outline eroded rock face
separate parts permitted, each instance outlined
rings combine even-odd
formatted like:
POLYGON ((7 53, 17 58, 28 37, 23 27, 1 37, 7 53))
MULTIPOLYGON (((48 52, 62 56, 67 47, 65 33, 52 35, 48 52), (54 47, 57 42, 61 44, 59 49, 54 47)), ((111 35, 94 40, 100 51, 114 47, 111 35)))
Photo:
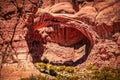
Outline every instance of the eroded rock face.
POLYGON ((91 21, 95 21, 95 17, 96 17, 98 12, 97 11, 95 8, 96 7, 90 6, 86 6, 82 8, 74 15, 81 17, 82 19, 82 17, 86 17, 90 19, 91 21))
MULTIPOLYGON (((28 17, 29 17, 32 12, 32 11, 34 4, 32 3, 28 0, 9 0, 0 0, 0 79, 3 80, 17 80, 21 78, 21 76, 24 77, 28 77, 32 74, 39 74, 39 71, 36 70, 32 62, 31 61, 31 56, 29 54, 29 49, 28 44, 25 37, 27 34, 28 29, 26 25, 28 17), (30 66, 32 67, 29 67, 30 66)), ((38 2, 33 2, 36 3, 38 2)))
MULTIPOLYGON (((42 0, 44 1, 38 0, 31 0, 33 1, 25 0, 26 1, 18 0, 14 1, 8 0, 1 0, 0 3, 0 58, 1 58, 0 62, 3 63, 9 63, 18 62, 22 60, 37 61, 43 60, 43 62, 45 58, 46 60, 52 63, 59 63, 63 64, 67 62, 68 63, 73 64, 73 62, 80 62, 82 61, 78 61, 81 57, 81 56, 85 54, 85 44, 89 46, 92 44, 93 45, 98 45, 93 48, 89 58, 88 59, 83 65, 87 64, 92 63, 96 65, 98 64, 101 65, 105 65, 103 62, 107 63, 109 65, 114 62, 118 68, 120 63, 119 60, 120 55, 119 57, 120 52, 119 50, 120 40, 118 36, 114 41, 115 42, 110 41, 110 43, 115 43, 111 45, 113 45, 117 46, 113 51, 106 51, 108 52, 103 53, 104 51, 105 50, 100 48, 104 46, 100 44, 103 43, 111 50, 113 47, 108 47, 109 45, 108 45, 109 41, 100 42, 102 38, 107 39, 111 39, 113 34, 120 31, 120 20, 119 22, 120 16, 120 1, 118 0, 79 0, 78 3, 74 0, 42 0), (42 16, 41 15, 47 14, 45 13, 49 14, 43 19, 46 19, 46 21, 41 18, 42 16), (50 22, 48 21, 52 22, 51 25, 47 24, 43 25, 44 22, 50 22), (22 59, 20 56, 24 54, 25 54, 22 59), (53 24, 57 24, 57 28, 55 25, 53 28, 53 24), (26 57, 29 53, 30 58, 26 57), (34 31, 37 31, 37 34, 34 33, 34 31), (36 25, 37 26, 39 27, 35 29, 36 25), (92 53, 97 52, 93 55, 92 53), (95 54, 99 53, 101 54, 95 54), (115 55, 116 57, 113 56, 115 55)), ((87 51, 88 50, 92 47, 87 47, 87 51)))
MULTIPOLYGON (((73 7, 70 2, 64 2, 56 4, 51 7, 47 9, 38 9, 38 11, 36 13, 37 18, 35 18, 34 35, 36 39, 34 40, 46 43, 47 42, 58 44, 63 44, 62 45, 62 46, 66 46, 66 48, 73 42, 72 46, 73 45, 75 45, 75 43, 80 43, 78 44, 81 45, 83 43, 87 44, 85 45, 91 45, 89 46, 90 47, 86 46, 87 51, 89 51, 89 50, 94 43, 96 41, 100 38, 110 38, 114 32, 116 32, 120 30, 118 18, 116 18, 116 12, 112 10, 112 5, 118 5, 117 2, 119 3, 119 1, 95 1, 94 3, 88 2, 84 2, 84 4, 82 8, 81 6, 79 11, 74 13, 73 7), (105 3, 109 6, 104 6, 98 12, 98 9, 96 4, 103 4, 101 3, 105 3), (73 28, 73 29, 69 30, 68 27, 73 28), (74 38, 71 38, 71 36, 74 36, 74 38), (102 14, 107 14, 103 16, 102 15, 102 14), (112 19, 114 16, 115 20, 112 19), (62 6, 59 8, 60 4, 62 6), (118 22, 113 22, 116 20, 118 22), (76 32, 74 29, 77 29, 76 32), (68 6, 69 8, 68 10, 67 8, 68 6), (66 8, 62 8, 65 7, 67 7, 66 8), (111 11, 111 13, 108 12, 111 11), (47 15, 42 15, 45 14, 47 15), (112 16, 109 15, 114 15, 112 16), (66 28, 61 28, 64 27, 66 28), (112 21, 110 20, 114 20, 112 21), (71 40, 71 42, 69 41, 71 40), (72 11, 69 11, 70 10, 72 11), (109 20, 108 18, 109 17, 109 20)), ((60 51, 56 51, 50 54, 54 54, 55 52, 60 53, 61 53, 60 51)), ((51 61, 51 59, 46 57, 44 58, 48 60, 49 61, 51 61)), ((53 52, 51 51, 49 50, 49 52, 53 52)), ((116 11, 119 12, 119 11, 120 10, 116 11)), ((79 45, 79 48, 81 47, 79 45)), ((68 53, 70 53, 69 51, 68 53)), ((44 53, 43 54, 44 56, 44 53)))
POLYGON ((44 40, 44 43, 48 42, 52 42, 60 44, 60 45, 69 46, 73 45, 77 43, 82 40, 85 36, 84 36, 77 30, 73 28, 66 28, 62 27, 64 28, 60 27, 57 27, 57 25, 54 27, 47 27, 41 28, 37 31, 39 31, 39 34, 41 34, 41 38, 45 39, 44 40), (69 35, 70 34, 72 35, 69 35), (80 34, 82 35, 79 35, 80 34))
MULTIPOLYGON (((38 21, 39 22, 35 22, 34 31, 34 38, 35 36, 34 40, 42 43, 43 44, 47 44, 47 42, 49 42, 59 44, 59 46, 65 46, 66 48, 69 47, 73 47, 73 49, 76 44, 77 44, 81 45, 86 44, 86 49, 85 56, 87 57, 92 47, 94 42, 92 37, 92 33, 93 34, 89 28, 91 26, 87 26, 87 24, 82 23, 78 22, 80 23, 77 22, 78 19, 71 18, 67 16, 69 18, 62 17, 62 14, 61 17, 54 16, 49 13, 45 14, 43 12, 43 15, 38 16, 40 17, 38 21), (69 20, 70 19, 72 20, 69 20)), ((57 52, 61 53, 60 51, 57 52)))

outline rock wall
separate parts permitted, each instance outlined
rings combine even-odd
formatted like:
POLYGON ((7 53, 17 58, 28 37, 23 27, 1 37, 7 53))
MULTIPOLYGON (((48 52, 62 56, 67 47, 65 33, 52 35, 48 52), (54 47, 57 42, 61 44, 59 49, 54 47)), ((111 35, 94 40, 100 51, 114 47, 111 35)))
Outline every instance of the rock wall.
MULTIPOLYGON (((27 35, 27 29, 28 31, 26 24, 28 16, 31 14, 32 10, 35 5, 31 2, 27 0, 24 1, 20 0, 13 1, 9 0, 3 0, 5 1, 0 1, 0 51, 2 58, 2 62, 6 62, 7 61, 11 62, 12 59, 16 61, 17 57, 15 57, 19 54, 23 53, 28 54, 29 51, 27 43, 25 39, 26 33, 27 35)), ((34 1, 34 3, 37 3, 37 1, 34 1)))
MULTIPOLYGON (((43 0, 14 0, 16 1, 8 0, 1 0, 0 3, 0 49, 1 59, 1 63, 4 62, 14 62, 15 59, 15 63, 17 60, 18 62, 17 57, 19 54, 25 54, 23 53, 27 54, 31 51, 33 51, 30 48, 34 49, 32 48, 34 47, 30 47, 28 46, 33 45, 36 43, 30 38, 33 37, 32 32, 31 34, 32 30, 32 27, 29 26, 32 26, 32 21, 30 20, 31 16, 36 10, 39 6, 40 7, 44 8, 47 7, 49 4, 50 6, 55 4, 55 3, 70 1, 68 0, 48 0, 50 1, 45 0, 41 1, 43 0), (27 35, 28 34, 30 35, 27 35)), ((70 2, 72 2, 71 0, 70 2)))
MULTIPOLYGON (((96 34, 92 33, 95 35, 99 35, 94 37, 95 42, 96 42, 86 62, 85 62, 79 65, 81 66, 85 66, 91 64, 93 64, 99 66, 107 65, 108 66, 115 65, 111 67, 120 68, 120 33, 119 35, 120 29, 120 1, 118 0, 0 0, 0 64, 3 64, 0 69, 2 77, 6 77, 5 71, 9 70, 7 65, 7 68, 3 68, 6 63, 10 64, 11 62, 12 64, 17 62, 17 66, 20 63, 18 62, 22 63, 22 67, 23 65, 27 61, 25 69, 26 68, 32 71, 33 70, 35 70, 31 64, 30 61, 40 61, 40 57, 43 58, 41 59, 46 58, 50 61, 56 60, 56 63, 62 60, 64 63, 67 59, 71 60, 72 59, 76 60, 77 59, 82 55, 77 53, 86 51, 79 49, 80 50, 75 50, 72 48, 61 47, 55 44, 50 44, 48 45, 49 49, 48 51, 52 49, 54 49, 56 53, 50 52, 52 54, 46 54, 49 52, 45 52, 43 55, 44 50, 44 46, 39 42, 35 41, 34 40, 33 30, 35 22, 33 21, 34 19, 39 23, 38 19, 41 14, 41 13, 45 13, 46 11, 54 15, 58 15, 60 16, 64 14, 66 17, 66 15, 73 18, 77 18, 84 23, 92 27, 89 27, 94 30, 96 34), (66 4, 64 4, 59 2, 70 2, 66 4), (58 49, 62 51, 62 53, 58 53, 58 49), (32 70, 30 67, 28 66, 32 66, 32 70), (112 34, 117 33, 114 35, 112 34), (75 56, 72 55, 75 54, 75 56), (61 3, 59 4, 56 3, 61 3), (113 35, 113 40, 112 38, 113 35), (112 39, 110 40, 107 39, 112 39)), ((20 74, 19 77, 20 78, 22 74, 20 74)), ((14 67, 16 68, 16 64, 14 67)), ((81 47, 84 48, 85 46, 81 47)), ((18 73, 20 73, 19 70, 18 73)), ((69 63, 71 62, 66 62, 69 63)), ((7 76, 9 75, 8 73, 7 76)), ((32 74, 27 74, 30 75, 32 74)))
MULTIPOLYGON (((43 52, 43 47, 40 47, 41 44, 37 42, 33 41, 33 19, 35 12, 37 15, 36 11, 39 12, 40 12, 41 10, 42 14, 46 9, 47 12, 47 10, 54 14, 58 13, 61 14, 65 14, 72 17, 76 17, 80 19, 80 21, 81 21, 91 26, 92 26, 93 30, 97 32, 97 34, 103 38, 108 38, 108 34, 112 36, 114 32, 116 32, 120 31, 120 21, 119 23, 120 15, 120 1, 118 0, 93 0, 77 0, 79 1, 71 0, 14 0, 16 1, 10 0, 1 0, 0 3, 0 55, 1 63, 7 62, 11 63, 13 62, 17 62, 22 59, 30 58, 29 55, 32 55, 33 57, 33 61, 38 61, 40 56, 43 56, 39 54, 43 52), (64 7, 58 6, 60 5, 52 6, 53 5, 61 2, 70 2, 69 8, 68 6, 67 8, 66 5, 64 7), (20 57, 20 54, 26 54, 26 57, 20 57), (58 11, 62 11, 60 9, 64 10, 61 12, 58 11), (43 11, 42 12, 41 9, 42 8, 43 11)), ((118 42, 116 43, 119 43, 119 39, 118 42)))
POLYGON ((26 40, 26 36, 28 31, 28 27, 30 24, 30 22, 28 26, 28 19, 33 12, 34 11, 34 7, 39 6, 38 4, 37 6, 38 0, 31 1, 27 0, 0 0, 0 79, 3 80, 17 80, 23 77, 27 77, 31 75, 32 74, 39 74, 39 72, 35 69, 34 65, 29 61, 31 61, 28 54, 29 54, 29 50, 28 43, 26 40), (17 69, 18 72, 14 74, 14 73, 17 69))

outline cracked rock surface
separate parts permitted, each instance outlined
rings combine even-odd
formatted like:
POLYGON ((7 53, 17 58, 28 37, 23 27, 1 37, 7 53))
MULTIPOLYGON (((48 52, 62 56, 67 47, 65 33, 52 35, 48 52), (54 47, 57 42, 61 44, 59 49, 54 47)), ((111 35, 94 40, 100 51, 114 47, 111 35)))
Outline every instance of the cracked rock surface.
MULTIPOLYGON (((90 64, 92 64, 100 67, 103 66, 110 66, 116 68, 120 68, 120 6, 120 1, 118 0, 0 0, 0 74, 0 79, 3 80, 18 80, 21 78, 31 76, 29 75, 33 74, 37 75, 41 73, 34 67, 33 62, 40 61, 45 59, 51 63, 58 63, 62 64, 66 63, 68 64, 72 64, 71 60, 75 62, 78 59, 83 55, 85 51, 84 49, 85 45, 80 48, 76 49, 69 47, 67 48, 63 46, 62 47, 57 44, 53 43, 49 43, 43 46, 40 42, 34 41, 33 27, 33 23, 39 23, 39 16, 45 12, 50 13, 55 16, 66 16, 66 15, 72 18, 78 17, 80 20, 86 24, 91 26, 91 27, 95 32, 98 36, 93 36, 95 41, 95 43, 90 54, 85 62, 81 64, 78 64, 78 66, 84 67, 90 64), (47 49, 44 53, 44 46, 46 45, 47 49)), ((77 24, 73 21, 70 22, 77 24)))

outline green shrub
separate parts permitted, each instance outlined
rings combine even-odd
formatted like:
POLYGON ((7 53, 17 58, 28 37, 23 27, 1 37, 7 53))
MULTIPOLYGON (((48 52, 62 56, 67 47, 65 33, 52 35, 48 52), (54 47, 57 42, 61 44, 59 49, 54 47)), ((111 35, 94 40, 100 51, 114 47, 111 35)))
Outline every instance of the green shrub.
POLYGON ((49 70, 49 74, 53 76, 57 76, 57 72, 56 74, 55 70, 51 69, 49 70))
POLYGON ((48 64, 46 65, 48 70, 49 69, 58 70, 55 68, 58 68, 54 65, 48 64))
POLYGON ((65 76, 59 74, 55 77, 59 80, 68 80, 68 78, 69 77, 65 76))
POLYGON ((47 67, 45 63, 36 63, 34 64, 37 69, 41 72, 46 73, 48 74, 49 72, 47 69, 47 67))
POLYGON ((95 66, 90 64, 91 65, 89 65, 85 68, 88 70, 98 70, 98 67, 95 66))
POLYGON ((47 80, 49 79, 45 76, 39 75, 38 78, 38 80, 47 80))
POLYGON ((47 68, 46 64, 44 63, 36 63, 34 64, 37 69, 42 70, 47 68))
POLYGON ((74 73, 74 68, 72 67, 66 67, 65 71, 69 73, 74 73))
POLYGON ((68 80, 78 80, 80 78, 77 76, 70 76, 69 75, 68 80))
MULTIPOLYGON (((108 67, 104 67, 99 69, 99 68, 93 65, 89 65, 85 68, 83 68, 83 70, 76 67, 77 68, 75 68, 71 66, 58 66, 47 63, 48 64, 42 63, 35 63, 36 68, 40 70, 39 71, 44 73, 55 77, 55 79, 53 80, 79 80, 77 79, 82 80, 120 80, 120 69, 115 69, 108 67)), ((35 77, 36 76, 29 77, 31 78, 21 79, 22 80, 52 80, 54 79, 50 79, 45 76, 41 76, 42 75, 35 77)))
POLYGON ((58 72, 63 71, 65 70, 66 66, 60 66, 56 68, 58 69, 57 70, 58 72))
POLYGON ((104 67, 98 70, 92 71, 93 76, 91 78, 94 80, 120 80, 118 70, 113 69, 113 68, 108 67, 104 67))

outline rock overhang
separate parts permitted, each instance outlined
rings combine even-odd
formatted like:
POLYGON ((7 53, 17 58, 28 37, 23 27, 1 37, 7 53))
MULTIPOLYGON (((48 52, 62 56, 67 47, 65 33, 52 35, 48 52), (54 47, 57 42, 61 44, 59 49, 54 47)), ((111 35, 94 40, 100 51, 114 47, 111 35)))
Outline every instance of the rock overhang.
POLYGON ((72 18, 68 16, 65 17, 64 15, 62 16, 57 16, 49 13, 45 13, 44 15, 44 13, 39 16, 38 20, 34 20, 37 22, 34 22, 34 40, 37 41, 38 41, 44 44, 47 44, 47 42, 58 44, 61 46, 65 46, 66 48, 69 47, 73 47, 77 44, 78 45, 79 43, 79 47, 82 47, 80 46, 84 44, 86 45, 85 50, 85 54, 83 55, 89 55, 90 52, 93 46, 94 42, 92 35, 93 34, 89 31, 88 27, 89 29, 90 26, 80 21, 76 18, 72 18))

